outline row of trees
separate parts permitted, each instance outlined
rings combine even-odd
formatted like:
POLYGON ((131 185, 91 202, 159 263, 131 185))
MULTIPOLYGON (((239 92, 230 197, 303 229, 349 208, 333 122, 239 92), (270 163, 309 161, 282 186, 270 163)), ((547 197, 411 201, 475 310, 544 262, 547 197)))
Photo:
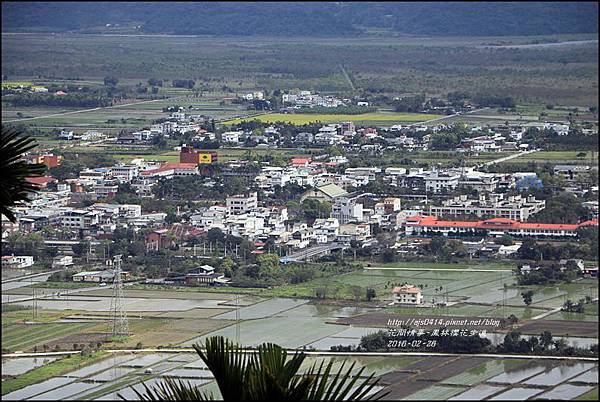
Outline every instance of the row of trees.
POLYGON ((537 269, 527 272, 522 272, 517 269, 517 283, 520 285, 542 285, 552 283, 570 283, 583 274, 577 266, 567 265, 566 267, 562 267, 555 263, 555 264, 546 265, 542 266, 537 269))
POLYGON ((11 106, 44 106, 67 107, 103 107, 112 105, 112 99, 106 96, 93 93, 70 93, 65 96, 59 96, 52 94, 21 93, 12 95, 6 99, 9 102, 11 106))
MULTIPOLYGON (((512 330, 504 338, 503 342, 494 346, 489 339, 484 338, 477 334, 465 336, 442 336, 432 337, 429 332, 421 335, 396 336, 386 331, 382 331, 364 336, 356 350, 372 352, 392 351, 396 348, 391 346, 390 341, 407 341, 403 350, 422 350, 422 346, 412 346, 414 345, 425 345, 428 341, 435 340, 435 346, 427 349, 433 352, 460 353, 472 354, 479 353, 493 353, 506 354, 576 356, 594 357, 598 356, 598 344, 594 345, 588 348, 582 348, 569 346, 564 339, 554 339, 551 331, 545 331, 538 336, 523 337, 520 331, 512 330)), ((331 350, 347 350, 353 348, 333 346, 331 350)))
POLYGON ((517 257, 522 260, 547 261, 556 261, 562 259, 566 259, 581 258, 593 260, 598 258, 598 231, 596 227, 583 227, 577 230, 578 238, 576 242, 563 242, 559 244, 545 243, 539 243, 532 239, 525 239, 522 244, 517 253, 517 257))

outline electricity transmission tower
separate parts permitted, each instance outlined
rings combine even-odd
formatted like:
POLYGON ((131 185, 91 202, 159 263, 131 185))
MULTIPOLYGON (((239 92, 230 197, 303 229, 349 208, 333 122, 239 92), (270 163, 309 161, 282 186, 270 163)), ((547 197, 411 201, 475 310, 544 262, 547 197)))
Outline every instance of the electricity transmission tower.
POLYGON ((124 306, 123 285, 121 275, 121 255, 116 255, 114 258, 114 270, 113 293, 111 300, 109 325, 108 332, 110 336, 125 336, 129 335, 129 331, 128 322, 124 306))

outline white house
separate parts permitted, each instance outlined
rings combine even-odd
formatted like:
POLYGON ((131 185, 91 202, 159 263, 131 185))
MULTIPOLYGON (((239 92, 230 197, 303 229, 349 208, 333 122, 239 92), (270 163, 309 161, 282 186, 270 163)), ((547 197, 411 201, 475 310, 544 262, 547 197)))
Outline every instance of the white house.
POLYGON ((224 132, 222 135, 222 141, 225 142, 229 142, 238 143, 240 139, 240 136, 244 133, 241 131, 230 131, 228 132, 224 132))
POLYGON ((12 255, 10 256, 2 256, 2 267, 15 268, 20 269, 29 267, 34 264, 34 256, 18 256, 12 255))
POLYGON ((53 259, 53 260, 52 264, 53 268, 65 268, 69 266, 73 265, 73 257, 71 256, 58 256, 53 259))
POLYGON ((421 290, 418 286, 410 285, 406 284, 401 286, 394 287, 393 292, 394 300, 394 304, 406 304, 417 305, 421 304, 422 300, 422 295, 421 290))

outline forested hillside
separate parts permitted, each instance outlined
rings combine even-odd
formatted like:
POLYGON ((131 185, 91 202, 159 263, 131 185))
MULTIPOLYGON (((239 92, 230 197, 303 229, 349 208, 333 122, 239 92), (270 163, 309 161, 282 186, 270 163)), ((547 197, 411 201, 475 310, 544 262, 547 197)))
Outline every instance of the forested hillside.
POLYGON ((359 35, 375 31, 387 31, 392 33, 422 35, 483 36, 538 35, 576 33, 597 33, 598 3, 568 3, 564 2, 544 3, 499 3, 467 3, 463 2, 441 3, 430 2, 418 3, 347 3, 343 2, 305 3, 259 3, 241 2, 189 3, 167 2, 145 3, 92 3, 34 2, 30 3, 2 2, 2 32, 38 32, 42 31, 63 32, 71 31, 96 33, 104 31, 191 35, 220 35, 342 36, 359 35))

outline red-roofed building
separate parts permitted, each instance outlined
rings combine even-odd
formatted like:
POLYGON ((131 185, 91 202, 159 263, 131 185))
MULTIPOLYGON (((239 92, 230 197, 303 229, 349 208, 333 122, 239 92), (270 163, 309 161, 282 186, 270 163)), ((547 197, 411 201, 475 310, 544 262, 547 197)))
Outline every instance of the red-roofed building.
POLYGON ((57 181, 56 179, 50 176, 43 176, 39 177, 26 177, 25 180, 30 183, 33 184, 37 185, 40 189, 44 189, 47 188, 48 184, 53 183, 57 181))
POLYGON ((162 164, 159 168, 143 171, 139 174, 144 177, 170 177, 184 175, 195 175, 199 173, 198 169, 198 165, 194 163, 170 163, 169 162, 162 164))
POLYGON ((422 300, 422 293, 420 288, 416 286, 412 285, 404 284, 406 285, 398 286, 394 287, 392 292, 394 296, 394 304, 411 304, 416 305, 421 304, 422 300))
POLYGON ((577 230, 581 227, 592 225, 598 225, 598 221, 594 220, 586 221, 579 224, 555 224, 533 223, 525 223, 503 218, 496 218, 480 221, 447 221, 441 220, 434 216, 411 216, 406 219, 405 234, 408 236, 428 236, 439 235, 456 237, 461 236, 497 236, 508 235, 518 237, 563 238, 570 238, 577 237, 577 230))
POLYGON ((311 159, 309 158, 305 158, 297 157, 292 159, 292 165, 297 166, 306 166, 311 163, 311 159))
POLYGON ((180 154, 180 163, 193 163, 197 165, 200 164, 212 164, 218 162, 218 156, 217 152, 213 151, 202 151, 196 150, 192 147, 186 146, 182 146, 180 154))

